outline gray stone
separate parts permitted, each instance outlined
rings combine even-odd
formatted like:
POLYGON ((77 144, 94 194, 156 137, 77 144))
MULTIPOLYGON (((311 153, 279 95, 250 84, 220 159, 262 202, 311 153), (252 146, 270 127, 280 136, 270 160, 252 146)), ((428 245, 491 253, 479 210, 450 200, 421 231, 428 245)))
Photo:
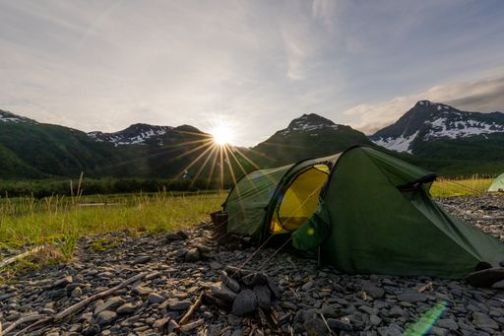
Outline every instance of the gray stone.
POLYGON ((96 324, 91 324, 83 329, 82 331, 82 335, 85 336, 93 336, 99 334, 101 330, 100 326, 96 324))
POLYGON ((186 253, 184 257, 184 260, 187 262, 195 262, 200 260, 201 258, 200 252, 198 248, 190 248, 186 253))
POLYGON ((138 295, 142 296, 147 295, 153 291, 151 288, 146 287, 139 285, 132 289, 132 292, 138 295))
POLYGON ((323 336, 330 335, 328 330, 327 327, 324 322, 320 317, 316 317, 311 319, 305 320, 303 324, 305 331, 308 335, 318 335, 323 336))
POLYGON ((271 307, 271 293, 268 286, 266 285, 256 285, 253 290, 257 298, 257 301, 260 308, 266 309, 270 309, 271 307))
POLYGON ((448 319, 442 319, 438 320, 437 325, 438 327, 447 329, 452 330, 457 330, 459 327, 457 323, 452 319, 446 318, 448 319))
POLYGON ((504 280, 500 280, 500 281, 494 283, 491 287, 495 289, 504 289, 504 280))
POLYGON ((405 311, 398 306, 394 306, 390 309, 389 314, 389 316, 394 317, 400 317, 404 315, 405 315, 405 311))
POLYGON ((171 317, 165 317, 157 320, 152 324, 153 328, 160 329, 164 329, 165 327, 171 319, 171 317))
POLYGON ((437 336, 443 336, 448 335, 449 330, 448 330, 444 328, 433 326, 430 331, 430 334, 437 336))
POLYGON ((240 284, 234 279, 228 276, 224 276, 223 279, 223 284, 228 288, 234 292, 237 293, 239 293, 240 289, 240 284))
POLYGON ((103 310, 105 311, 101 311, 96 317, 96 322, 101 326, 106 325, 111 323, 117 318, 117 314, 113 311, 107 310, 103 310))
POLYGON ((382 321, 382 320, 379 316, 372 314, 374 315, 370 315, 369 320, 370 318, 370 323, 375 326, 379 325, 382 321))
POLYGON ((252 290, 246 289, 240 292, 234 300, 232 308, 232 312, 234 315, 241 316, 254 312, 257 308, 258 304, 256 295, 252 290))
POLYGON ((185 310, 190 307, 192 303, 191 302, 190 300, 182 300, 174 299, 170 299, 166 302, 168 302, 168 309, 178 311, 185 310))
POLYGON ((166 243, 170 243, 176 241, 185 240, 189 237, 188 236, 185 232, 181 231, 180 231, 176 233, 170 233, 165 236, 165 241, 166 243))
POLYGON ((386 327, 378 328, 378 334, 381 336, 402 336, 402 332, 403 332, 402 328, 396 324, 392 323, 392 324, 386 327))
POLYGON ((304 291, 308 291, 313 287, 314 283, 313 281, 309 281, 307 282, 300 288, 304 291))
POLYGON ((143 264, 149 262, 152 258, 150 256, 144 255, 146 256, 141 256, 136 258, 132 263, 135 264, 143 264))
POLYGON ((71 293, 71 296, 75 298, 78 298, 82 296, 82 289, 78 286, 76 287, 75 287, 71 293))
POLYGON ((122 305, 124 301, 121 297, 117 296, 116 296, 109 299, 105 302, 101 304, 97 304, 95 309, 94 312, 95 315, 103 311, 108 310, 113 310, 118 307, 122 305))
POLYGON ((368 294, 370 296, 375 299, 378 299, 384 296, 385 292, 383 288, 380 288, 375 285, 375 284, 369 281, 365 281, 362 287, 362 290, 368 294))
POLYGON ((326 320, 328 325, 332 331, 353 331, 353 328, 351 324, 348 320, 337 319, 331 318, 327 318, 326 320))
POLYGON ((473 312, 472 317, 473 324, 482 329, 493 329, 495 330, 499 328, 498 324, 491 318, 487 315, 483 313, 479 312, 473 312))
POLYGON ((211 287, 211 293, 217 298, 227 302, 233 302, 237 295, 237 294, 222 283, 219 284, 211 287))
POLYGON ((416 292, 417 291, 407 291, 397 295, 398 300, 400 301, 412 303, 423 302, 427 300, 428 298, 425 294, 416 292))
POLYGON ((286 308, 287 309, 293 310, 297 310, 297 305, 289 301, 284 301, 280 303, 282 307, 286 308))
POLYGON ((121 315, 125 314, 129 314, 134 313, 137 309, 136 305, 135 305, 132 303, 126 303, 117 308, 116 312, 121 315))
POLYGON ((164 297, 159 294, 152 292, 150 293, 149 293, 147 298, 148 300, 151 304, 160 303, 164 301, 165 299, 164 297))

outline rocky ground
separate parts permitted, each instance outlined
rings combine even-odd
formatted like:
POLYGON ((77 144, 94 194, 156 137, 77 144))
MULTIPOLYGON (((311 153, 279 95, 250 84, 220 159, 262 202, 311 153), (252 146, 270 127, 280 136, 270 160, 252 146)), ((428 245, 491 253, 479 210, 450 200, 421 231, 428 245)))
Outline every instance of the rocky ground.
MULTIPOLYGON (((260 270, 269 278, 223 278, 222 273, 226 266, 239 266, 254 253, 255 248, 248 247, 235 250, 214 246, 206 239, 209 234, 203 227, 189 232, 189 237, 174 234, 132 238, 120 233, 114 234, 114 239, 121 243, 104 252, 96 252, 91 247, 95 238, 86 239, 80 243, 80 250, 74 261, 66 265, 50 267, 21 276, 16 282, 0 287, 0 320, 5 331, 12 327, 14 322, 25 316, 32 321, 17 325, 8 335, 20 334, 41 335, 152 335, 176 334, 213 335, 265 335, 269 334, 308 335, 403 335, 416 321, 419 327, 432 325, 430 335, 500 335, 504 333, 504 290, 474 288, 461 281, 453 281, 424 277, 398 277, 371 275, 355 276, 342 274, 330 267, 318 267, 315 260, 294 255, 283 250, 275 256, 273 248, 262 249, 245 267, 260 270), (36 331, 21 331, 30 324, 51 317, 76 303, 85 303, 92 296, 119 285, 140 273, 139 279, 87 305, 73 314, 46 321, 36 331), (237 316, 252 307, 262 307, 250 316, 237 316), (196 304, 195 312, 180 324, 181 318, 196 304), (210 297, 200 295, 204 292, 210 293, 210 297), (224 279, 226 288, 219 281, 224 279)), ((486 231, 502 239, 504 234, 504 197, 488 196, 440 200, 449 211, 462 217, 486 231)))

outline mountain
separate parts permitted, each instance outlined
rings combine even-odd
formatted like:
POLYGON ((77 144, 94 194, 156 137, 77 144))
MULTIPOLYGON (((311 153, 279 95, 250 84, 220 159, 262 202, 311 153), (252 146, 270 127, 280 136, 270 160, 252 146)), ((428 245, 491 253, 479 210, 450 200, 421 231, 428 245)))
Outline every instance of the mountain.
POLYGON ((448 157, 457 159, 474 158, 474 154, 484 154, 485 158, 497 159, 504 158, 504 122, 504 113, 498 112, 486 113, 461 111, 449 105, 422 100, 420 101, 393 124, 378 131, 370 137, 375 144, 398 152, 404 152, 422 156, 448 157), (493 148, 495 149, 495 153, 491 153, 493 148))
POLYGON ((123 130, 112 133, 104 133, 99 131, 89 132, 87 136, 99 142, 108 142, 114 144, 116 147, 121 146, 137 144, 144 145, 162 146, 184 141, 186 135, 193 135, 206 137, 210 137, 193 126, 187 125, 182 125, 177 127, 165 126, 160 126, 138 123, 139 124, 134 124, 123 130))
POLYGON ((291 163, 307 158, 318 157, 335 153, 342 151, 351 146, 359 144, 371 144, 368 138, 362 133, 348 126, 344 125, 336 124, 330 120, 316 114, 303 114, 302 116, 291 121, 287 128, 278 131, 268 139, 254 147, 251 151, 263 165, 268 166, 291 163))
POLYGON ((88 177, 173 177, 179 175, 203 151, 208 147, 210 136, 191 126, 185 125, 175 127, 140 124, 133 125, 122 131, 111 133, 94 132, 88 133, 62 126, 40 123, 0 109, 0 178, 38 178, 78 176, 83 170, 88 177))

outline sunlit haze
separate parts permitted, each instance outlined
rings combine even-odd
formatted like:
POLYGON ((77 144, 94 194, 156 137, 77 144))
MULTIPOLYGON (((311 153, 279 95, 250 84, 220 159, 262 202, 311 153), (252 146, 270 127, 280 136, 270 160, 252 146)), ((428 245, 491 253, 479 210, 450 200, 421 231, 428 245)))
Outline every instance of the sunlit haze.
POLYGON ((233 131, 228 125, 224 124, 220 124, 210 130, 210 134, 212 135, 213 139, 213 140, 216 144, 221 145, 233 144, 234 137, 234 133, 233 131))
POLYGON ((0 75, 2 79, 0 94, 0 108, 43 122, 59 124, 86 131, 117 131, 135 123, 174 126, 188 124, 213 134, 217 141, 252 147, 304 113, 317 113, 336 122, 369 132, 394 121, 419 99, 428 99, 453 105, 461 109, 487 112, 504 109, 504 2, 499 0, 477 1, 423 1, 283 0, 147 1, 125 0, 92 1, 84 0, 0 0, 0 75), (233 123, 235 134, 232 140, 226 132, 213 132, 215 114, 233 123))

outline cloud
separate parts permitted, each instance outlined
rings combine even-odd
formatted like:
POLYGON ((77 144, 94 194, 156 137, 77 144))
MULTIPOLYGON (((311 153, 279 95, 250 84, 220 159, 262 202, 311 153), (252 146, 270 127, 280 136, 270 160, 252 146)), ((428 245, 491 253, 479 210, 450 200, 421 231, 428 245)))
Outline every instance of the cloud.
MULTIPOLYGON (((493 84, 472 86, 460 87, 448 82, 460 82, 460 78, 482 78, 503 64, 504 45, 502 39, 504 6, 454 1, 401 1, 303 0, 221 0, 148 1, 122 0, 100 1, 74 0, 53 0, 46 2, 24 0, 0 1, 0 75, 3 87, 0 91, 0 107, 40 121, 56 123, 84 130, 115 131, 137 122, 176 126, 187 122, 206 131, 215 117, 230 120, 236 125, 239 145, 252 145, 269 136, 303 113, 318 113, 339 122, 365 127, 391 122, 418 98, 423 98, 424 89, 439 84, 441 99, 463 105, 491 108, 499 97, 490 88, 493 84)), ((430 94, 436 98, 435 89, 430 94)))
POLYGON ((437 85, 422 92, 404 96, 395 97, 387 101, 379 102, 372 104, 360 104, 346 110, 342 113, 356 121, 352 122, 352 126, 368 133, 372 133, 381 128, 394 122, 415 104, 419 100, 425 99, 448 104, 465 111, 493 112, 497 110, 504 111, 504 76, 498 76, 496 77, 487 78, 471 81, 437 85))

